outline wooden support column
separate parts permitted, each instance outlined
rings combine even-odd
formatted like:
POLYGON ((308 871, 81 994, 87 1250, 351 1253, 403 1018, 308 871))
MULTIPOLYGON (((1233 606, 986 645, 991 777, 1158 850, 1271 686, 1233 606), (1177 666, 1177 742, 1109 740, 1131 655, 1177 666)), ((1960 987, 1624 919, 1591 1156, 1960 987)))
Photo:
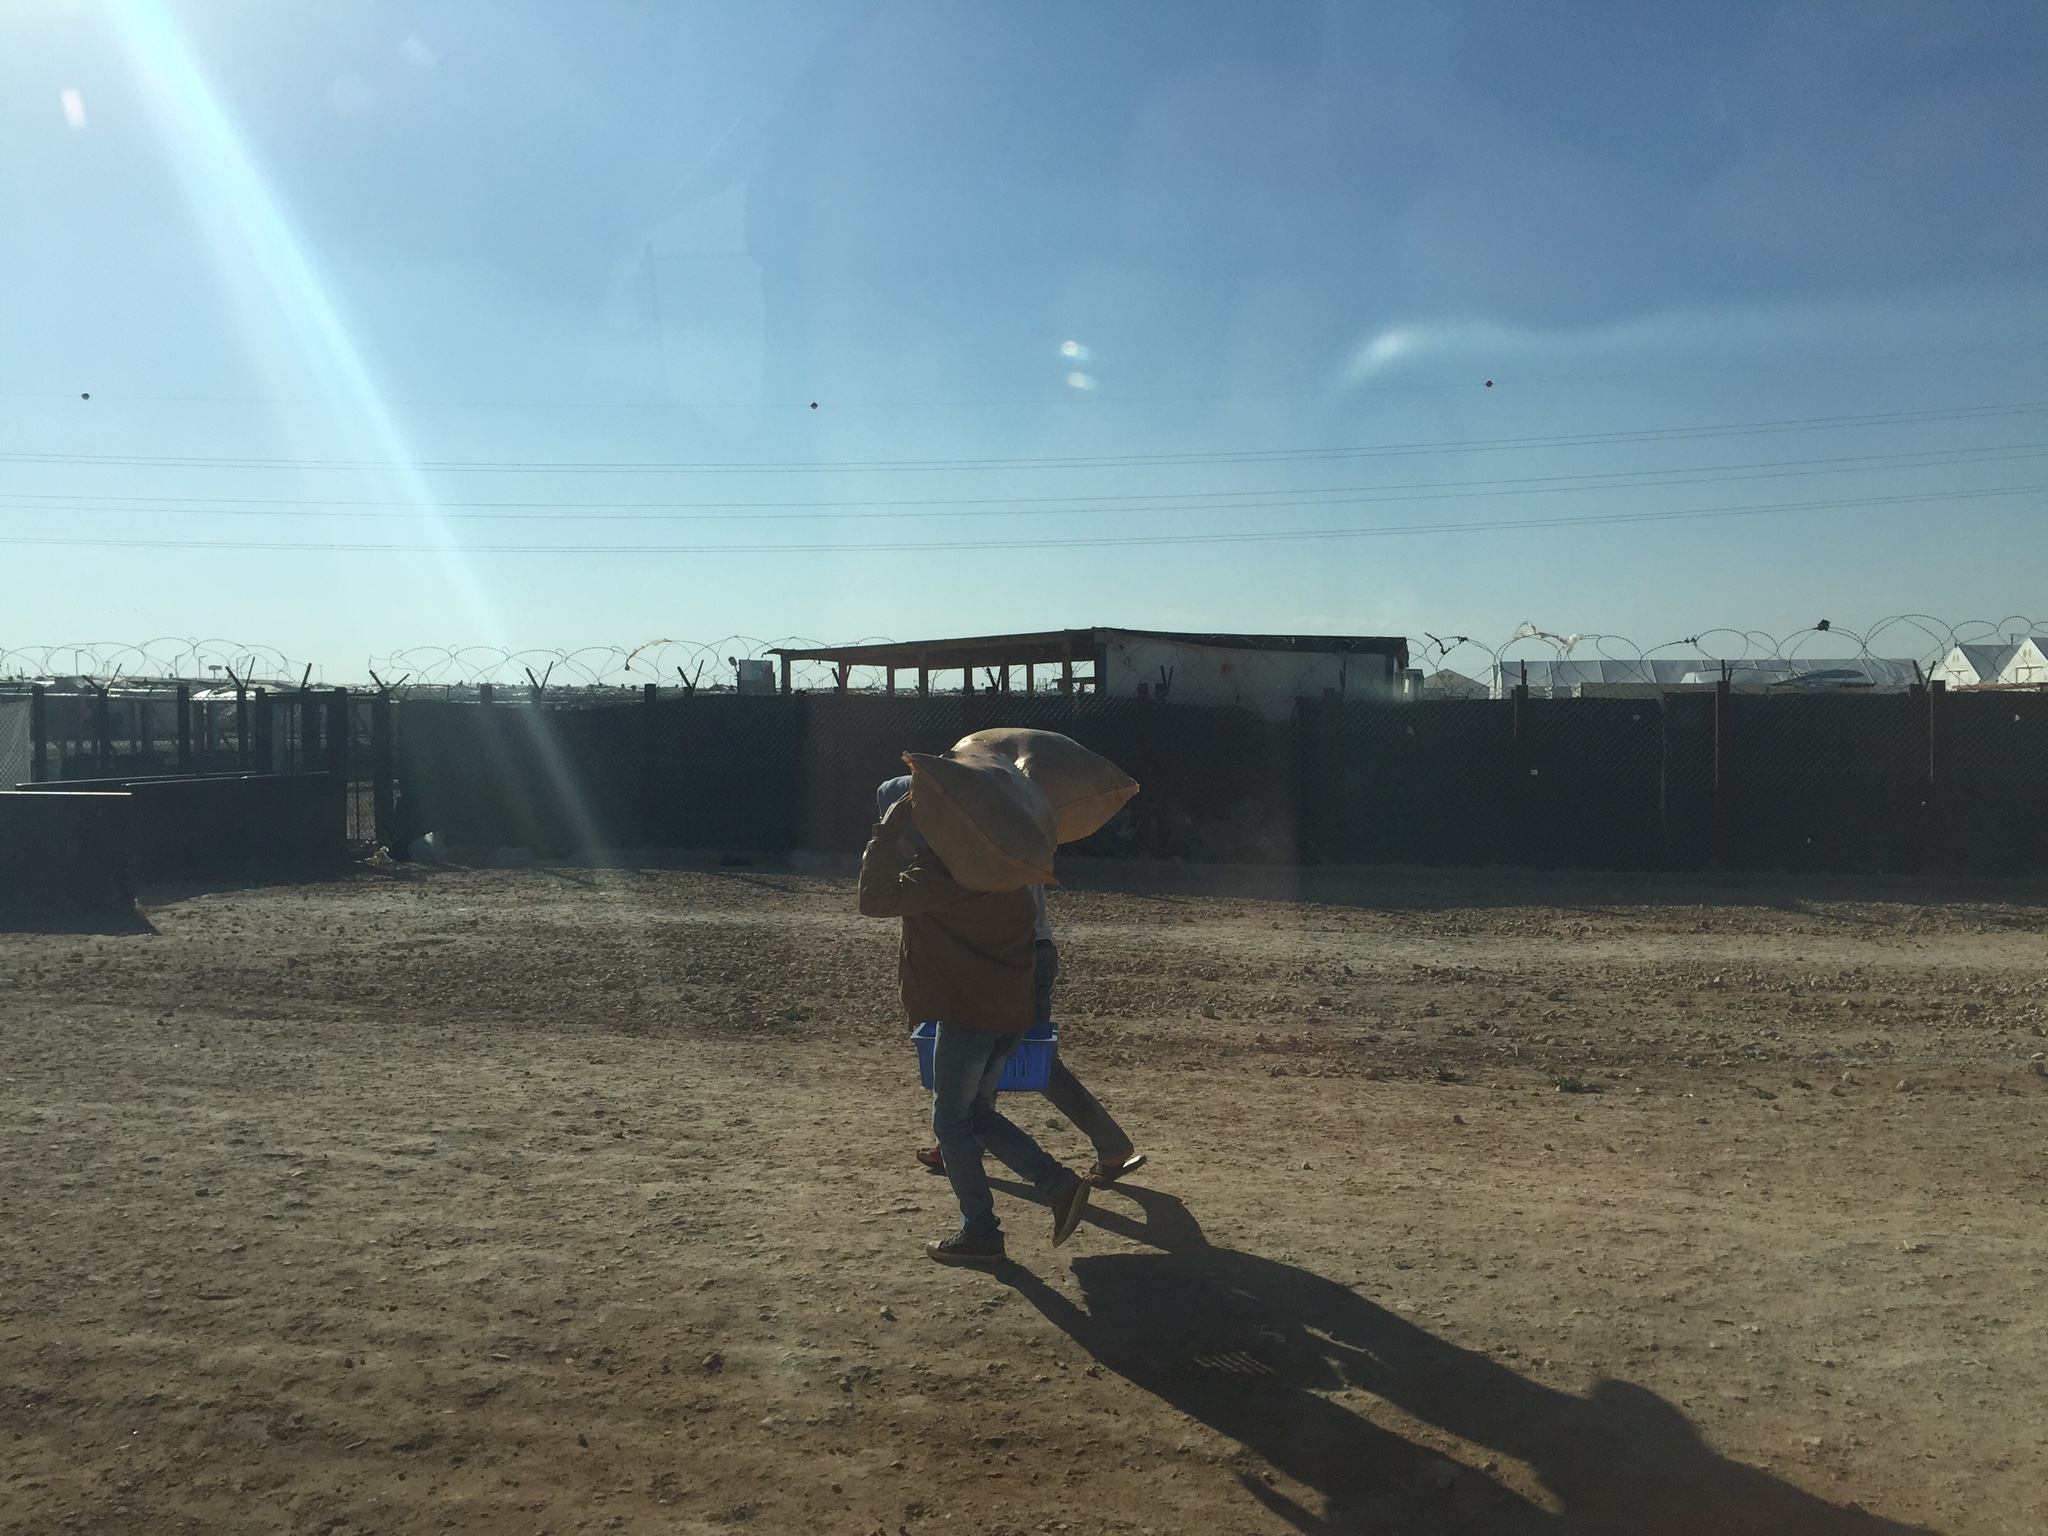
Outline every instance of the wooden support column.
POLYGON ((781 692, 786 695, 792 691, 792 660, 786 655, 781 658, 780 679, 781 692))
POLYGON ((892 697, 896 694, 896 680, 897 668, 893 663, 886 667, 885 696, 892 697))
POLYGON ((928 656, 920 653, 918 668, 918 692, 920 697, 928 697, 930 692, 930 669, 928 663, 928 656))

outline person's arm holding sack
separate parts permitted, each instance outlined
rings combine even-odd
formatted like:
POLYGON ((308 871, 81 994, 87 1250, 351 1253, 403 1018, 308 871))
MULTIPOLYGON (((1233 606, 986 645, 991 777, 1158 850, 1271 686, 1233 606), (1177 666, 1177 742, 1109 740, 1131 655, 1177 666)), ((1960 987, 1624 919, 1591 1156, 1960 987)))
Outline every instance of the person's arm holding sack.
POLYGON ((862 857, 858 885, 859 912, 870 917, 912 916, 951 906, 974 894, 963 889, 928 852, 911 857, 906 864, 901 845, 902 830, 911 825, 911 800, 907 794, 897 798, 874 829, 862 857))

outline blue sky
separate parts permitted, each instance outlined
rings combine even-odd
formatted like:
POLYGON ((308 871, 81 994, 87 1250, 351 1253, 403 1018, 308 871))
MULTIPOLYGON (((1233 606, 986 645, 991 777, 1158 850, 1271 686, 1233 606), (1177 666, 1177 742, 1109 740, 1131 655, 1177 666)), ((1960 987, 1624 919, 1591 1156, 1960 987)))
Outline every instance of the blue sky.
POLYGON ((256 4, 15 0, 0 21, 0 646, 228 634, 359 676, 363 659, 413 645, 630 646, 651 638, 920 636, 1088 624, 1505 637, 1518 622, 1660 643, 1716 626, 1784 633, 1824 615, 1853 629, 1893 613, 2048 616, 2048 286, 2048 12, 2033 4, 983 4, 256 4))

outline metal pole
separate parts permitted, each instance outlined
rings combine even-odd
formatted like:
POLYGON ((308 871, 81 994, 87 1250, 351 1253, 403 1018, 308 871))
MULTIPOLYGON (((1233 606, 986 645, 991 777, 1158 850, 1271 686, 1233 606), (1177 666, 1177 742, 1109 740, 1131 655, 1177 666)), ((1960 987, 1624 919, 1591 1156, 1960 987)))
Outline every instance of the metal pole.
POLYGON ((394 810, 392 700, 389 687, 381 687, 372 702, 371 725, 374 837, 380 845, 389 849, 396 835, 394 810))
POLYGON ((180 683, 176 689, 177 769, 182 774, 190 771, 192 752, 192 705, 189 685, 180 683))
POLYGON ((48 782, 50 775, 47 757, 48 732, 46 687, 41 684, 32 685, 30 713, 31 751, 29 780, 33 783, 48 782))
POLYGON ((96 775, 106 778, 111 772, 110 760, 109 719, 110 708, 107 688, 95 685, 94 723, 95 735, 96 775))
POLYGON ((255 688, 252 704, 254 713, 253 726, 253 771, 268 774, 276 772, 276 759, 274 733, 275 723, 266 688, 255 688))
POLYGON ((236 687, 236 750, 238 771, 247 772, 252 771, 253 755, 250 734, 250 702, 246 685, 237 680, 236 687))
POLYGON ((297 693, 296 710, 298 727, 296 760, 294 766, 298 773, 313 772, 319 748, 319 718, 310 689, 303 682, 297 693))
POLYGON ((651 682, 643 685, 642 794, 642 845, 650 848, 656 845, 656 824, 659 794, 658 769, 658 688, 651 682))
POLYGON ((1713 714, 1713 802, 1712 857, 1725 865, 1731 852, 1729 830, 1731 823, 1729 784, 1732 766, 1732 727, 1731 682, 1725 662, 1721 676, 1716 683, 1713 714))

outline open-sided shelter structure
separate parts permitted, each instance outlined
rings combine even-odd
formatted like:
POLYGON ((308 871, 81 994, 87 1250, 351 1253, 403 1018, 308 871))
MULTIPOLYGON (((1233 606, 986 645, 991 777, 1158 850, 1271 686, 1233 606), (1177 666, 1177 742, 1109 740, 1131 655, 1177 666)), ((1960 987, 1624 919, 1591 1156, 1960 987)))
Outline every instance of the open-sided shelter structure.
POLYGON ((957 672, 962 691, 1049 691, 1170 700, 1183 704, 1237 705, 1283 719, 1295 700, 1307 697, 1383 697, 1395 691, 1408 663, 1407 641, 1400 637, 1195 633, 1095 628, 1019 634, 801 649, 780 647, 782 689, 789 691, 793 663, 814 662, 832 665, 838 690, 849 688, 854 667, 881 668, 885 693, 897 692, 900 674, 913 674, 918 693, 930 693, 935 677, 957 672))

